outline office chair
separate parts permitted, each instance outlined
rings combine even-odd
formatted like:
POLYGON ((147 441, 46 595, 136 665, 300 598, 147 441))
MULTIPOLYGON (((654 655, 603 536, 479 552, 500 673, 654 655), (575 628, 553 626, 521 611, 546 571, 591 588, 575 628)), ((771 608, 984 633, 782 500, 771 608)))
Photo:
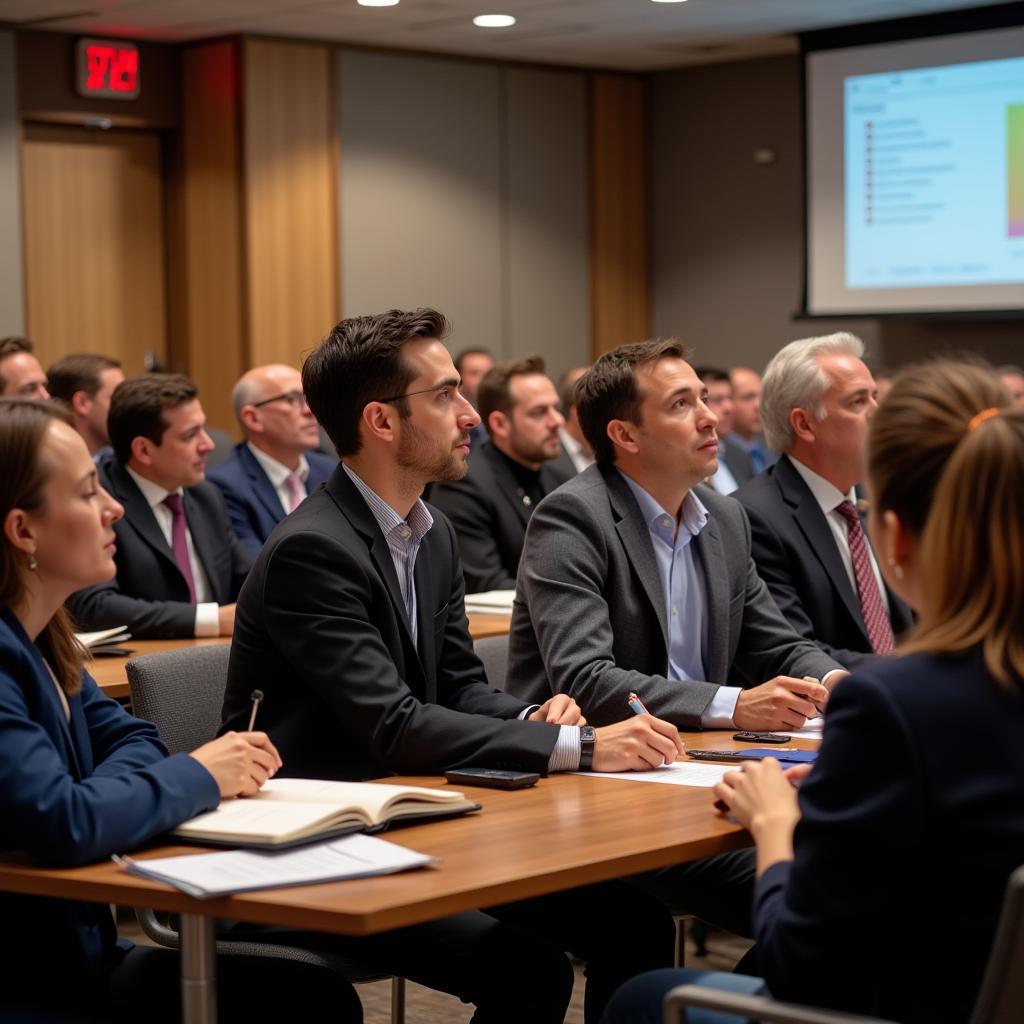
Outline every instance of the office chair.
MULTIPOLYGON (((1010 877, 999 922, 983 980, 970 1020, 970 1024, 1017 1024, 1024 1019, 1024 867, 1019 867, 1010 877)), ((664 1001, 664 1024, 680 1024, 685 1021, 684 1010, 689 1007, 734 1014, 741 1020, 754 1020, 768 1024, 891 1024, 876 1018, 819 1009, 777 1001, 767 997, 724 992, 696 985, 682 985, 670 991, 664 1001)))
POLYGON ((508 634, 474 640, 474 648, 483 663, 488 681, 495 689, 504 690, 506 682, 509 642, 508 634))
MULTIPOLYGON (((134 715, 156 724, 170 753, 189 752, 215 737, 220 723, 222 702, 226 685, 230 645, 225 643, 156 653, 130 660, 126 667, 134 715)), ((291 960, 322 967, 356 983, 382 980, 388 976, 367 969, 343 956, 279 944, 219 939, 216 945, 217 955, 243 955, 291 960)), ((179 949, 180 942, 177 930, 163 923, 151 909, 136 909, 136 915, 145 934, 158 944, 179 949)), ((391 1024, 405 1024, 405 979, 391 975, 391 1024)))

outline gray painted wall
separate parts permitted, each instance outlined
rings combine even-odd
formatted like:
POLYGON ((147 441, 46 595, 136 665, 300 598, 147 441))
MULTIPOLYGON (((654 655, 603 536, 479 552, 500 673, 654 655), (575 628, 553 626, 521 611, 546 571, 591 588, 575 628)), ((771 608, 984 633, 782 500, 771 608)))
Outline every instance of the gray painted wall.
POLYGON ((13 32, 0 32, 0 337, 25 333, 23 296, 22 249, 22 236, 20 206, 19 152, 19 121, 17 111, 16 72, 13 32))
POLYGON ((658 335, 676 334, 694 348, 699 362, 728 366, 745 364, 760 368, 786 341, 846 328, 862 336, 872 362, 897 366, 942 350, 974 349, 996 362, 1021 360, 1024 349, 1024 325, 1020 321, 794 320, 793 315, 800 305, 803 267, 803 182, 799 58, 790 56, 682 69, 651 76, 652 322, 658 335), (754 162, 755 149, 773 149, 776 162, 764 165, 754 162))
POLYGON ((553 375, 589 357, 585 80, 582 74, 503 68, 497 65, 344 50, 339 53, 341 295, 343 316, 421 305, 434 305, 452 319, 451 349, 482 344, 501 358, 538 350, 545 354, 553 375))

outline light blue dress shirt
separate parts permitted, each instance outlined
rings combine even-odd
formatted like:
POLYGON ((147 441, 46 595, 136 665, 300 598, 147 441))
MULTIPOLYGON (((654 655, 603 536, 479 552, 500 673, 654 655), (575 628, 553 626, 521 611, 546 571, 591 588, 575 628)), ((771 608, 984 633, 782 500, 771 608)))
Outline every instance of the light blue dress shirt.
MULTIPOLYGON (((659 573, 668 629, 668 678, 679 680, 706 680, 708 617, 705 571, 693 541, 707 523, 708 511, 692 491, 687 492, 680 510, 678 530, 675 516, 665 511, 649 493, 626 474, 621 473, 635 498, 652 537, 652 546, 659 573)), ((702 724, 709 728, 729 728, 740 691, 737 687, 721 686, 702 716, 702 724)))

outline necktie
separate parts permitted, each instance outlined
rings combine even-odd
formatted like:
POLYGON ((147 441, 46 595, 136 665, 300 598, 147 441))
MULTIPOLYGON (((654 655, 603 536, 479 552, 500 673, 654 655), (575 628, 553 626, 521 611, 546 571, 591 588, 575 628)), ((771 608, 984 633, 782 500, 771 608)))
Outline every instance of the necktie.
POLYGON ((288 513, 294 511, 306 496, 304 488, 297 472, 292 472, 285 478, 285 484, 288 496, 288 513))
POLYGON ((848 522, 848 540, 856 585, 861 609, 869 640, 875 653, 884 654, 892 652, 895 646, 892 630, 870 562, 866 540, 859 517, 853 504, 848 499, 836 507, 836 511, 848 522))
POLYGON ((177 494, 169 494, 164 498, 164 503, 170 510, 172 514, 172 548, 175 560, 184 578, 189 590, 189 598, 192 603, 196 603, 196 590, 189 557, 186 533, 186 521, 182 501, 182 496, 177 494))
POLYGON ((751 462, 756 473, 762 472, 765 468, 766 463, 765 454, 763 450, 756 442, 749 451, 751 462))

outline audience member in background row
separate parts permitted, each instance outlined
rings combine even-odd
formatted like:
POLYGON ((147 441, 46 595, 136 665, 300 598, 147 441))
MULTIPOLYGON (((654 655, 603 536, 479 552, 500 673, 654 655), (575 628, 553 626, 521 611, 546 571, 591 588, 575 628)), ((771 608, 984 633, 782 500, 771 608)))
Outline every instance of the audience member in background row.
POLYGON ((894 377, 892 372, 883 366, 872 369, 876 390, 876 400, 880 404, 891 389, 894 377))
MULTIPOLYGON (((460 392, 477 409, 477 395, 479 384, 484 376, 494 365, 493 355, 487 350, 482 348, 468 348, 459 352, 454 359, 455 368, 461 379, 460 392)), ((481 422, 470 431, 471 449, 488 441, 486 431, 481 422)))
POLYGON ((576 471, 581 472, 594 463, 593 452, 585 438, 579 423, 576 405, 575 390, 576 383, 586 373, 587 367, 577 367, 569 370, 563 375, 559 383, 560 408, 565 421, 559 432, 559 438, 563 450, 571 461, 576 471))
POLYGON ((767 448, 763 437, 760 409, 761 376, 754 370, 742 367, 730 369, 730 377, 733 387, 733 424, 726 443, 740 448, 750 456, 755 472, 760 472, 778 458, 776 453, 767 448))
POLYGON ((44 400, 49 398, 46 376, 38 360, 33 353, 32 343, 26 338, 12 336, 0 339, 0 396, 11 397, 23 397, 36 400, 44 400))
MULTIPOLYGON (((563 695, 533 707, 489 687, 467 630, 456 541, 450 524, 419 499, 427 481, 459 478, 466 470, 469 431, 479 418, 458 387, 458 376, 443 341, 448 325, 441 313, 424 309, 348 319, 340 323, 304 363, 302 379, 311 407, 343 459, 329 480, 276 529, 262 550, 240 596, 224 708, 226 726, 247 718, 253 686, 262 688, 261 722, 281 750, 288 774, 354 780, 394 773, 432 774, 470 765, 536 771, 570 770, 589 763, 598 771, 643 768, 674 759, 680 747, 674 727, 645 716, 602 730, 580 729, 579 708, 563 695)), ((595 1022, 614 982, 629 977, 642 962, 671 960, 672 927, 662 907, 621 883, 607 883, 369 937, 323 936, 324 945, 477 1004, 474 1022, 561 1022, 572 988, 572 971, 562 952, 568 948, 588 960, 586 1019, 595 1022)))
POLYGON ((106 356, 95 354, 72 354, 61 358, 49 368, 46 375, 50 396, 65 403, 72 413, 74 427, 83 438, 92 457, 96 463, 112 454, 107 425, 110 402, 113 391, 125 378, 119 362, 106 356))
POLYGON ((755 473, 750 455, 740 447, 723 443, 731 433, 734 416, 731 379, 724 370, 710 367, 695 367, 695 372, 707 389, 707 405, 718 419, 716 434, 719 442, 718 469, 707 482, 719 494, 731 494, 740 485, 753 477, 755 473))
POLYGON ((237 383, 232 393, 232 402, 244 439, 225 460, 209 472, 208 477, 222 492, 235 534, 254 558, 276 524, 288 513, 294 510, 315 487, 326 480, 337 461, 315 451, 320 441, 318 424, 306 403, 299 371, 282 363, 251 368, 237 383))
MULTIPOLYGON (((1024 551, 1019 525, 1024 521, 1024 410, 1009 405, 1008 392, 988 367, 942 360, 902 372, 871 423, 867 444, 872 536, 889 583, 920 615, 915 635, 897 656, 864 664, 838 687, 829 704, 820 756, 798 793, 773 759, 726 775, 715 794, 756 840, 759 880, 754 908, 759 968, 770 994, 779 999, 914 1024, 959 1024, 970 1019, 1010 873, 1024 862, 1024 551), (949 942, 949 907, 956 907, 957 943, 949 942), (954 737, 978 737, 978 743, 960 746, 954 737)), ((758 991, 762 980, 740 976, 669 971, 635 981, 614 999, 609 1024, 661 1024, 661 998, 674 984, 699 982, 734 991, 758 991)), ((709 1020, 703 1011, 690 1011, 690 1024, 709 1020)))
MULTIPOLYGON (((74 589, 108 580, 114 573, 113 539, 121 508, 98 484, 96 468, 63 407, 5 398, 0 401, 0 678, 0 848, 21 850, 51 866, 85 865, 131 849, 193 816, 216 807, 221 798, 254 793, 281 761, 264 733, 231 734, 202 746, 191 754, 168 755, 153 724, 132 718, 118 703, 104 696, 86 671, 62 604, 74 589)), ((4 980, 0 993, 0 1017, 5 1021, 180 1021, 178 954, 120 941, 109 905, 4 893, 0 898, 4 924, 0 941, 4 980)), ((233 957, 218 965, 221 1019, 250 1021, 269 1011, 286 1020, 294 1006, 294 985, 318 985, 317 1004, 338 1006, 351 1023, 360 1020, 359 1003, 347 982, 322 972, 233 957)))
POLYGON ((482 379, 478 393, 478 408, 490 441, 474 451, 469 461, 469 473, 463 478, 437 483, 431 490, 430 501, 449 517, 457 537, 468 593, 514 588, 526 526, 538 502, 576 472, 570 463, 566 466, 557 433, 564 423, 555 386, 546 375, 543 358, 533 355, 495 365, 482 379))
POLYGON ((1008 387, 1014 403, 1019 406, 1024 406, 1024 368, 1015 365, 1005 364, 997 368, 997 372, 1001 377, 1004 384, 1008 387))
POLYGON ((538 701, 560 693, 574 697, 592 723, 616 722, 628 715, 627 696, 636 691, 650 712, 683 728, 799 729, 827 698, 826 687, 801 677, 823 678, 841 668, 813 645, 799 638, 778 611, 750 558, 750 530, 741 506, 698 484, 716 471, 716 417, 706 404, 706 392, 676 340, 625 345, 600 357, 578 386, 577 398, 582 426, 597 456, 597 464, 559 488, 534 513, 526 537, 511 628, 508 689, 524 699, 538 701))
POLYGON ((68 605, 82 628, 93 630, 125 624, 134 637, 147 638, 231 635, 234 622, 234 602, 253 559, 233 534, 220 491, 204 479, 206 454, 214 447, 204 428, 206 420, 193 383, 181 375, 153 374, 126 380, 114 391, 107 423, 115 457, 101 466, 101 483, 124 507, 124 518, 117 523, 116 577, 110 582, 75 593, 68 605))
POLYGON ((894 648, 894 637, 912 625, 910 610, 885 587, 875 554, 861 524, 854 487, 862 478, 867 425, 877 409, 873 376, 862 360, 864 346, 856 336, 845 332, 788 343, 769 363, 763 379, 761 413, 769 446, 784 453, 775 464, 739 489, 734 496, 745 508, 750 521, 754 562, 780 610, 800 636, 811 641, 848 668, 894 648))

